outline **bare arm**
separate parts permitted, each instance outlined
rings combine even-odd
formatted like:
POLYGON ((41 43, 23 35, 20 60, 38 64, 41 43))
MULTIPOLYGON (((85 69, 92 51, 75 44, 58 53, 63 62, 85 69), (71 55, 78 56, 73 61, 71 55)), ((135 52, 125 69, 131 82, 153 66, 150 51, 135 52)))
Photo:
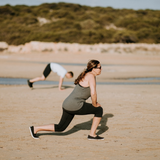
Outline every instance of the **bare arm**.
POLYGON ((97 98, 96 85, 96 81, 94 76, 92 75, 90 75, 89 78, 89 84, 91 92, 92 105, 95 107, 101 106, 99 105, 101 104, 97 103, 97 98))
POLYGON ((60 77, 59 82, 59 90, 64 90, 60 87, 62 87, 63 79, 64 78, 60 77))

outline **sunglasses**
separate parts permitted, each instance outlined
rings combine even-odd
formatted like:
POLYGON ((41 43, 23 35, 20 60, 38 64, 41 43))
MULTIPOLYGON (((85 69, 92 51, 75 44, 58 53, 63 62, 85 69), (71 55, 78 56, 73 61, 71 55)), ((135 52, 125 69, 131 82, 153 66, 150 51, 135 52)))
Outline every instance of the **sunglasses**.
POLYGON ((95 67, 95 69, 102 69, 102 66, 98 67, 95 67))

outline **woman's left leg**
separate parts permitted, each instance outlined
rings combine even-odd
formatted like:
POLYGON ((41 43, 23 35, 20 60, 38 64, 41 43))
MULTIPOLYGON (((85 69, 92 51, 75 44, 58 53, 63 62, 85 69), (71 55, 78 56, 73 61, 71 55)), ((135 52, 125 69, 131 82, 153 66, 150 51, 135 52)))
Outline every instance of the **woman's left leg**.
POLYGON ((91 136, 95 137, 96 135, 96 130, 101 120, 101 117, 93 117, 92 126, 91 125, 90 136, 91 136))
POLYGON ((94 116, 90 132, 90 136, 94 137, 98 136, 96 134, 96 130, 101 120, 103 113, 103 108, 101 107, 94 107, 92 104, 88 103, 84 103, 84 104, 81 109, 77 111, 73 111, 73 114, 77 115, 81 115, 94 114, 94 116))

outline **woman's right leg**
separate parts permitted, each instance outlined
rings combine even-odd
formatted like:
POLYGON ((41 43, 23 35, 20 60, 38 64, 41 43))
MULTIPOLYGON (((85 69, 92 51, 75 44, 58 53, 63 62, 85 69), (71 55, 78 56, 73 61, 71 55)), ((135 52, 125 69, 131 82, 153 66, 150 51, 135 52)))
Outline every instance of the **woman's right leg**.
POLYGON ((60 121, 59 124, 54 124, 39 126, 34 126, 34 134, 35 134, 40 131, 49 131, 56 132, 54 131, 60 132, 64 131, 68 126, 72 120, 74 116, 74 114, 70 114, 65 110, 63 108, 63 113, 60 121))
POLYGON ((35 134, 40 131, 50 131, 54 132, 55 131, 54 126, 54 124, 50 124, 50 125, 36 126, 34 126, 34 134, 35 134))
POLYGON ((59 124, 55 124, 55 131, 60 132, 64 131, 68 126, 71 122, 74 117, 74 114, 70 113, 67 112, 69 111, 67 111, 64 109, 63 108, 63 113, 60 121, 59 124))

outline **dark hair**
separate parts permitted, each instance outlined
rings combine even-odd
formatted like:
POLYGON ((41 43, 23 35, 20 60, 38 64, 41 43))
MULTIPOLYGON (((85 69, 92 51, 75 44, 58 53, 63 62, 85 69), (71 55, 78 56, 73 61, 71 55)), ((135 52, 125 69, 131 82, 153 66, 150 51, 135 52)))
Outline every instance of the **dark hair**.
POLYGON ((85 69, 84 70, 77 78, 77 80, 76 78, 74 82, 75 86, 76 84, 80 84, 78 83, 83 79, 86 74, 87 73, 92 71, 92 69, 97 67, 97 66, 100 62, 97 60, 90 60, 87 65, 87 68, 85 69))
POLYGON ((67 72, 73 77, 74 75, 72 71, 67 72))

